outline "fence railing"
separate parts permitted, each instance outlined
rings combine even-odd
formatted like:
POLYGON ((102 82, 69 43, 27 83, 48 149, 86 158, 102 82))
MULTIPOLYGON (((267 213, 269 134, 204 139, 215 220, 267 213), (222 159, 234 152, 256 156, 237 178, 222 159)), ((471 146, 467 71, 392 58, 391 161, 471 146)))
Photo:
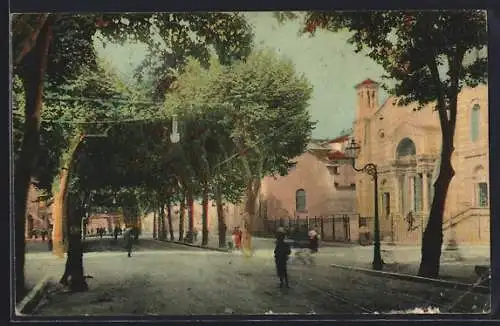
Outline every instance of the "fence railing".
POLYGON ((306 229, 316 228, 320 233, 321 239, 324 241, 337 241, 348 242, 353 238, 353 234, 359 227, 359 214, 335 214, 329 216, 293 218, 294 217, 275 219, 269 219, 264 223, 265 227, 265 233, 268 235, 273 235, 278 228, 282 227, 288 230, 293 228, 306 229))
MULTIPOLYGON (((293 218, 269 219, 264 222, 264 230, 259 230, 259 233, 264 236, 273 236, 277 228, 282 227, 286 229, 297 228, 309 228, 316 227, 320 234, 323 241, 339 241, 343 242, 356 241, 360 238, 362 233, 368 233, 373 240, 374 224, 374 218, 371 216, 361 216, 358 214, 335 214, 328 216, 303 218, 293 218)), ((383 242, 396 244, 421 245, 423 236, 428 218, 428 214, 413 214, 404 215, 392 214, 386 217, 381 215, 380 220, 380 237, 383 242)), ((456 234, 463 239, 458 239, 467 242, 475 242, 484 240, 489 232, 489 221, 484 221, 484 217, 490 214, 488 209, 476 209, 472 208, 463 213, 454 215, 451 220, 454 227, 464 229, 456 234), (475 230, 464 230, 470 227, 475 230), (472 233, 467 236, 462 235, 466 233, 472 233)), ((443 224, 443 232, 445 232, 445 238, 449 237, 450 219, 445 216, 443 224)))

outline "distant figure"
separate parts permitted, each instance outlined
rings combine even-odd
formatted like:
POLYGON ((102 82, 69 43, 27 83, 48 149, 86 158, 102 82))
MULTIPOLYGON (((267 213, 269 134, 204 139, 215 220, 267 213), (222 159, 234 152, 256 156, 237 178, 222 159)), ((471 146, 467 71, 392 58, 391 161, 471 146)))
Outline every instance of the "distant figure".
POLYGON ((239 249, 239 244, 237 242, 238 232, 237 227, 235 227, 233 228, 232 237, 232 241, 234 245, 235 249, 239 249))
POLYGON ((128 228, 123 232, 123 236, 125 241, 125 246, 127 250, 128 256, 129 257, 131 257, 132 247, 132 240, 133 242, 132 233, 132 228, 128 228))
POLYGON ((237 242, 238 248, 241 248, 243 233, 240 227, 237 227, 237 242))
POLYGON ((114 237, 115 241, 116 241, 121 230, 118 226, 115 226, 113 236, 114 234, 114 237))
POLYGON ((198 232, 197 228, 195 227, 193 227, 193 238, 194 242, 197 242, 198 232))
POLYGON ((281 227, 277 232, 276 246, 274 250, 274 255, 277 273, 280 280, 280 287, 286 286, 287 288, 289 287, 287 269, 287 263, 291 250, 290 245, 284 241, 285 239, 285 235, 284 231, 281 227))
POLYGON ((309 238, 309 247, 308 245, 310 252, 309 259, 311 264, 315 264, 313 256, 318 252, 319 244, 319 236, 315 228, 312 228, 309 232, 308 234, 309 238))

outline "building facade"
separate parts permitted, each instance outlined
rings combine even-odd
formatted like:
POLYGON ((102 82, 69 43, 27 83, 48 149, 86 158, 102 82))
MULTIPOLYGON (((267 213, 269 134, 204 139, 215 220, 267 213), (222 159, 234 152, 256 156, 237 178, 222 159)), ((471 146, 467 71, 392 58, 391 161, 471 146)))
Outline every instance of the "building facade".
MULTIPOLYGON (((400 243, 420 243, 428 217, 433 197, 433 184, 436 178, 439 165, 441 134, 438 115, 432 103, 417 111, 417 104, 399 106, 396 102, 397 98, 391 96, 379 106, 378 99, 379 84, 371 80, 366 80, 356 86, 357 96, 356 118, 353 124, 353 134, 361 148, 357 164, 375 163, 378 168, 379 211, 382 240, 400 243)), ((458 98, 458 110, 452 162, 455 173, 448 192, 444 216, 444 232, 445 242, 453 238, 459 243, 480 243, 489 244, 489 186, 488 111, 487 86, 479 86, 475 88, 464 88, 458 98)), ((374 217, 374 188, 373 181, 368 175, 356 174, 357 200, 360 216, 374 217)))
POLYGON ((310 220, 323 231, 323 240, 334 240, 338 239, 355 241, 358 237, 357 229, 359 225, 356 204, 356 199, 354 171, 350 165, 334 165, 335 160, 344 158, 344 151, 350 137, 343 136, 330 141, 311 142, 305 152, 294 160, 296 164, 286 176, 269 176, 264 178, 262 182, 261 201, 265 207, 265 216, 260 217, 270 221, 280 220, 284 225, 294 220, 310 220), (341 232, 349 232, 344 237, 335 234, 341 232), (336 216, 340 219, 341 226, 336 225, 336 216), (344 221, 344 216, 348 216, 348 226, 344 221))
POLYGON ((39 238, 43 232, 48 231, 50 225, 51 213, 46 201, 42 200, 39 196, 39 192, 37 188, 32 184, 29 189, 27 201, 26 213, 25 234, 25 239, 39 238))

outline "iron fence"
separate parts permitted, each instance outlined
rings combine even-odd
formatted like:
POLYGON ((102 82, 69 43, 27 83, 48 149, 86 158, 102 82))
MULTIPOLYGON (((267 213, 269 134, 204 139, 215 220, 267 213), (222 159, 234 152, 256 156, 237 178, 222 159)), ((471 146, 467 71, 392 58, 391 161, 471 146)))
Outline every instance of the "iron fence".
POLYGON ((321 239, 324 241, 333 241, 348 242, 352 240, 353 234, 359 227, 359 214, 336 214, 328 216, 298 218, 288 217, 290 218, 270 219, 265 222, 265 233, 269 236, 273 235, 280 226, 287 231, 297 228, 302 229, 307 229, 316 228, 320 233, 321 239))
MULTIPOLYGON (((423 233, 425 227, 424 223, 425 219, 425 215, 421 214, 409 214, 405 216, 393 214, 389 216, 383 216, 379 218, 380 236, 381 241, 396 244, 421 244, 423 233)), ((371 217, 360 217, 360 233, 368 233, 373 236, 374 228, 374 218, 370 216, 371 217)))

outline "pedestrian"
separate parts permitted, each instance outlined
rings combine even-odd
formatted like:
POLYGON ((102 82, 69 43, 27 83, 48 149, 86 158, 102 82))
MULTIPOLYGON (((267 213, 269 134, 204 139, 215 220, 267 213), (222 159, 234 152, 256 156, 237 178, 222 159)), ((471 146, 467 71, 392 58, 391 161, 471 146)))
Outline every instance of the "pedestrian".
POLYGON ((120 228, 117 226, 115 226, 114 231, 114 237, 115 241, 117 240, 119 232, 120 232, 120 228))
POLYGON ((234 227, 232 233, 231 238, 232 236, 232 241, 234 245, 235 249, 239 249, 239 243, 238 245, 237 240, 238 234, 237 227, 234 227))
POLYGON ((193 238, 194 242, 197 242, 198 231, 196 227, 193 227, 193 238))
POLYGON ((315 264, 314 257, 317 252, 318 252, 319 244, 319 235, 315 228, 313 228, 309 231, 308 235, 309 239, 309 246, 308 246, 310 251, 309 253, 309 257, 308 257, 311 264, 315 264))
POLYGON ((128 228, 124 231, 123 236, 125 241, 125 245, 128 255, 128 257, 131 257, 132 247, 132 228, 128 228))
POLYGON ((240 227, 237 227, 237 240, 238 248, 241 248, 242 242, 243 233, 240 227))
POLYGON ((289 284, 287 270, 287 263, 289 256, 291 252, 290 245, 284 241, 285 239, 285 235, 284 230, 280 228, 277 230, 276 241, 276 245, 274 251, 274 256, 277 274, 280 280, 280 289, 284 286, 289 287, 289 284))

